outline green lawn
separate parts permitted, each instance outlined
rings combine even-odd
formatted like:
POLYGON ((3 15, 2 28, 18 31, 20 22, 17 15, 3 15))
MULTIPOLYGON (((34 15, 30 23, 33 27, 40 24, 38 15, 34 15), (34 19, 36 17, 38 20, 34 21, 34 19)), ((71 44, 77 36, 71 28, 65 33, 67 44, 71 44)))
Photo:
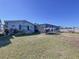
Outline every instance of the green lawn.
POLYGON ((37 35, 29 36, 16 37, 10 38, 8 39, 12 42, 11 43, 1 47, 0 50, 0 59, 79 59, 79 47, 76 45, 79 45, 74 42, 77 42, 73 40, 76 40, 74 39, 79 40, 78 37, 68 37, 69 35, 68 36, 64 36, 64 34, 62 35, 50 35, 41 34, 37 35))

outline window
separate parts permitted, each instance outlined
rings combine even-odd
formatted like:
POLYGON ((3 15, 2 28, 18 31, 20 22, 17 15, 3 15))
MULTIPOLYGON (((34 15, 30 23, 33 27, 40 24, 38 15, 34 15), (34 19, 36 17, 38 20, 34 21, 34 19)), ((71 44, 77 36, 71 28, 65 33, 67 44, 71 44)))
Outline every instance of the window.
POLYGON ((29 30, 29 26, 27 26, 27 30, 29 30))
POLYGON ((20 31, 22 26, 20 25, 19 25, 19 29, 20 31))

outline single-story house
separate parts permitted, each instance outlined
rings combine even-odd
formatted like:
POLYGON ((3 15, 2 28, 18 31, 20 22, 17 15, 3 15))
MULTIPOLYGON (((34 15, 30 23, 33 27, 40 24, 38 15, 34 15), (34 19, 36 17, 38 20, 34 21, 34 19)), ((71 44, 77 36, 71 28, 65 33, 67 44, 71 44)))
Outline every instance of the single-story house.
POLYGON ((61 27, 60 30, 60 32, 64 32, 67 33, 71 32, 75 32, 79 33, 79 28, 77 27, 61 27))
POLYGON ((60 30, 60 32, 63 32, 61 33, 65 32, 65 33, 69 32, 73 32, 74 31, 72 27, 61 27, 60 30))
POLYGON ((73 28, 73 31, 77 33, 79 33, 79 28, 78 27, 74 27, 76 28, 73 28))
POLYGON ((53 25, 49 24, 36 24, 36 26, 39 32, 44 33, 46 33, 46 30, 48 30, 52 32, 58 32, 60 27, 60 26, 53 25))
POLYGON ((3 22, 5 23, 5 29, 8 29, 10 32, 11 34, 12 30, 23 31, 25 33, 34 33, 34 24, 31 23, 25 20, 7 20, 3 22))

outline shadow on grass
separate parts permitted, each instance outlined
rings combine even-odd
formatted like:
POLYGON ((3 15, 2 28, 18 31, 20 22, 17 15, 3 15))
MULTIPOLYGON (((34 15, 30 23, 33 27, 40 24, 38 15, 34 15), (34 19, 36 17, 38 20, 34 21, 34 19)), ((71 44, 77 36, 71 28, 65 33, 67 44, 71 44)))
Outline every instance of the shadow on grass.
MULTIPOLYGON (((3 47, 7 46, 7 45, 11 44, 11 40, 9 39, 13 39, 13 38, 12 34, 11 36, 6 36, 0 35, 0 48, 3 47)), ((24 34, 18 35, 14 35, 15 37, 28 36, 37 35, 41 33, 34 33, 32 34, 24 34)))
POLYGON ((60 35, 60 33, 46 33, 46 35, 60 35))
POLYGON ((14 37, 10 36, 3 36, 1 37, 0 38, 0 48, 8 45, 12 43, 11 42, 10 39, 14 37))
POLYGON ((15 35, 15 37, 19 37, 26 36, 30 36, 39 35, 41 33, 33 33, 31 34, 25 34, 15 35))

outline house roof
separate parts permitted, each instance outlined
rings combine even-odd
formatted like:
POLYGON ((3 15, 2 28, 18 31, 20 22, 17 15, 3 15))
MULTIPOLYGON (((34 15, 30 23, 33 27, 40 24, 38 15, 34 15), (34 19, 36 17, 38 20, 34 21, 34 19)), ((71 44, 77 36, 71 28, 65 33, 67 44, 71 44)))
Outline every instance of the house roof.
POLYGON ((6 20, 3 22, 26 22, 31 24, 34 25, 34 24, 26 20, 6 20))
POLYGON ((38 26, 42 26, 49 27, 60 27, 60 26, 49 24, 38 24, 38 26))

